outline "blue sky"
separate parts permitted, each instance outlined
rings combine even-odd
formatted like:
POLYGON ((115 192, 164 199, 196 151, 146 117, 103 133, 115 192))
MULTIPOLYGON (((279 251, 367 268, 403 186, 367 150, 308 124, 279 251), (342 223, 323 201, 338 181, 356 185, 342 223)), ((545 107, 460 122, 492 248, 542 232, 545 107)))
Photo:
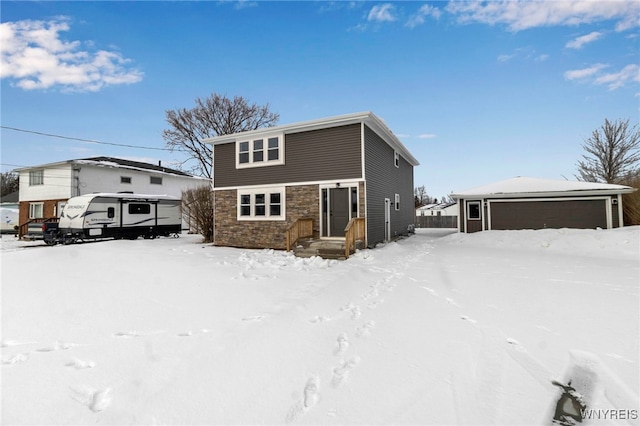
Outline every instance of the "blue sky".
POLYGON ((185 160, 176 153, 155 149, 131 148, 69 140, 11 130, 6 127, 117 144, 163 148, 166 110, 194 107, 194 99, 216 93, 242 96, 258 104, 268 103, 283 124, 369 110, 381 117, 421 163, 415 170, 415 186, 424 185, 429 195, 440 196, 516 176, 573 179, 584 140, 607 119, 629 119, 636 124, 640 114, 640 3, 631 1, 562 1, 533 2, 497 1, 485 2, 313 2, 230 2, 20 2, 2 1, 1 6, 1 140, 2 171, 63 160, 103 155, 170 164, 185 160))

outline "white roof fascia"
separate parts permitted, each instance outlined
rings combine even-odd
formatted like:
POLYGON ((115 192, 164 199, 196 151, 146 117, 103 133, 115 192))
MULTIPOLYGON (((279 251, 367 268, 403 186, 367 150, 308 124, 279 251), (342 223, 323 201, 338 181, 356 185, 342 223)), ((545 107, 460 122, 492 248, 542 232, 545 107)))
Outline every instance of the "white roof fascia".
POLYGON ((457 200, 461 198, 466 199, 470 199, 474 198, 481 199, 489 198, 493 199, 514 198, 527 198, 550 197, 569 197, 592 196, 603 196, 607 195, 631 193, 637 189, 628 187, 628 189, 612 189, 590 190, 555 191, 545 192, 498 193, 476 194, 450 194, 451 197, 457 200))
POLYGON ((255 130, 220 136, 204 139, 203 142, 213 145, 216 145, 235 142, 239 139, 258 137, 258 136, 277 133, 289 134, 341 126, 363 122, 366 124, 387 142, 392 148, 401 153, 404 158, 414 166, 420 165, 418 161, 407 149, 402 143, 384 123, 381 119, 371 112, 367 111, 344 115, 272 127, 262 128, 255 130))
POLYGON ((595 195, 632 193, 637 189, 624 185, 571 181, 565 181, 522 177, 518 177, 498 182, 453 194, 450 195, 455 199, 463 198, 468 199, 473 197, 480 198, 547 197, 576 196, 591 196, 595 195))

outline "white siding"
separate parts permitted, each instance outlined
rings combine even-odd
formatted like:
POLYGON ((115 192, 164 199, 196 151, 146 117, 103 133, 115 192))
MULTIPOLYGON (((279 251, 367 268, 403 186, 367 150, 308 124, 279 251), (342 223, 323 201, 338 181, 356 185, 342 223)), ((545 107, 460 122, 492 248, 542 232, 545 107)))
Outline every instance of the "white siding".
POLYGON ((29 170, 23 171, 19 173, 20 186, 19 191, 19 197, 20 201, 33 201, 42 200, 63 199, 68 198, 74 195, 72 183, 72 171, 70 165, 64 165, 54 168, 43 168, 43 184, 30 186, 29 183, 29 170))
POLYGON ((141 171, 123 168, 91 167, 93 166, 81 165, 79 184, 80 190, 80 195, 88 194, 98 192, 113 192, 130 191, 141 194, 168 195, 181 198, 182 190, 210 184, 209 179, 196 179, 189 177, 178 176, 159 172, 147 171, 141 171), (160 185, 150 183, 150 176, 162 177, 162 184, 160 185), (131 183, 121 183, 121 177, 127 177, 131 179, 131 183))

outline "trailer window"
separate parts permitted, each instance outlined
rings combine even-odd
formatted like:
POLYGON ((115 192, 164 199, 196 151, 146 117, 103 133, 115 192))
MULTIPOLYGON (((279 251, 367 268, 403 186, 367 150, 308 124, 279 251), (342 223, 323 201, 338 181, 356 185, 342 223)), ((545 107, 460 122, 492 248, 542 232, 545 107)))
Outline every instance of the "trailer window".
POLYGON ((115 208, 113 207, 109 207, 107 211, 107 214, 108 218, 114 218, 115 216, 115 208))
POLYGON ((128 205, 128 210, 129 214, 150 214, 151 210, 151 205, 149 204, 141 204, 133 203, 128 205))

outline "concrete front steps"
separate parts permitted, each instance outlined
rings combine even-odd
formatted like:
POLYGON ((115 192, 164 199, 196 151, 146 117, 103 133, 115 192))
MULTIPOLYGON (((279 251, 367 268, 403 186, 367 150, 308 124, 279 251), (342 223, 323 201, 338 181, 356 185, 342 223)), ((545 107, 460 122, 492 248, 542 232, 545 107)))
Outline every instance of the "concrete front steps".
MULTIPOLYGON (((344 239, 319 240, 317 239, 304 239, 297 242, 296 246, 293 250, 294 254, 299 257, 303 257, 307 258, 317 256, 327 259, 332 259, 345 260, 345 243, 344 239)), ((356 241, 356 249, 364 249, 362 241, 356 241)))

